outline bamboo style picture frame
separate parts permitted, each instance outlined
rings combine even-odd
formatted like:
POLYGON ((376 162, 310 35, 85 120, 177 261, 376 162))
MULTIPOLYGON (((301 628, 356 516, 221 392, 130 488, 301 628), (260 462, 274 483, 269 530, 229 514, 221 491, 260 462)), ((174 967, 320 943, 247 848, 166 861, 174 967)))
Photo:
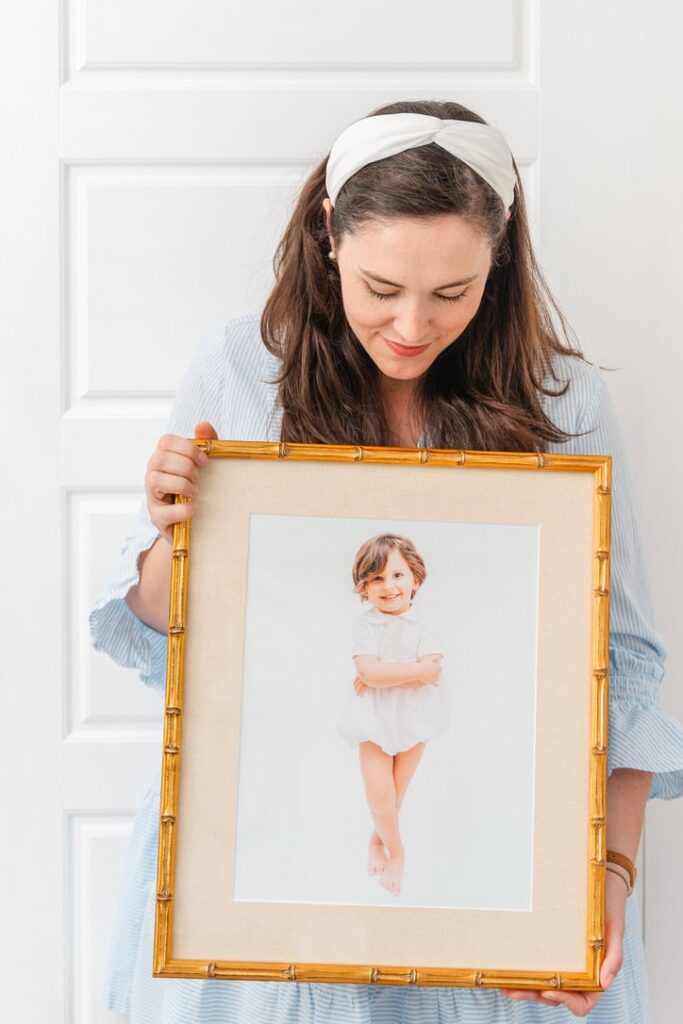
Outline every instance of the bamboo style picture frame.
POLYGON ((210 458, 203 470, 200 501, 192 519, 174 526, 161 784, 153 975, 167 977, 436 986, 597 989, 604 954, 611 472, 610 456, 363 447, 195 439, 210 458), (428 573, 413 601, 416 608, 428 592, 443 627, 442 675, 450 691, 446 733, 427 743, 400 812, 407 858, 400 895, 388 892, 364 870, 371 824, 357 754, 335 726, 336 708, 354 695, 354 623, 363 609, 350 572, 363 542, 384 532, 409 538, 422 556, 428 573))

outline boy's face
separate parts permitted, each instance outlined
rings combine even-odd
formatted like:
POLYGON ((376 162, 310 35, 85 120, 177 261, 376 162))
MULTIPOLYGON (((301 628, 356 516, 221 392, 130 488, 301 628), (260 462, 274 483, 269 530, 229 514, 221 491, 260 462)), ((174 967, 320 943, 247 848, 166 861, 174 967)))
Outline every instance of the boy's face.
POLYGON ((377 609, 385 613, 396 615, 406 611, 410 606, 412 592, 417 590, 419 586, 406 561, 397 549, 391 549, 386 564, 383 569, 367 579, 365 585, 365 592, 368 598, 377 609))

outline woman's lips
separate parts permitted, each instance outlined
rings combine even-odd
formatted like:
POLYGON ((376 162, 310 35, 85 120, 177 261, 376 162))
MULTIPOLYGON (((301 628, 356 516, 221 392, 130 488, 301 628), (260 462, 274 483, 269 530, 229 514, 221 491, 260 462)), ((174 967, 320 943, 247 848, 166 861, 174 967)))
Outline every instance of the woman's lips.
POLYGON ((391 350, 400 355, 409 357, 417 355, 426 350, 429 346, 429 344, 415 347, 402 345, 389 340, 382 336, 383 339, 391 349, 391 350))

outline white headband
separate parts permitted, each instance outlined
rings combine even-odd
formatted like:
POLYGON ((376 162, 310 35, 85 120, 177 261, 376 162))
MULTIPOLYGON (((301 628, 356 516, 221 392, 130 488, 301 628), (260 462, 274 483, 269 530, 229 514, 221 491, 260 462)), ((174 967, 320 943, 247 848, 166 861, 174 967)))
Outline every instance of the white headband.
POLYGON ((516 179, 511 153, 502 133, 494 127, 476 122, 441 118, 418 113, 397 113, 370 116, 353 123, 342 131, 332 146, 326 169, 326 188, 333 205, 341 188, 356 172, 366 165, 407 150, 434 142, 467 164, 496 191, 501 198, 507 211, 513 202, 516 179))

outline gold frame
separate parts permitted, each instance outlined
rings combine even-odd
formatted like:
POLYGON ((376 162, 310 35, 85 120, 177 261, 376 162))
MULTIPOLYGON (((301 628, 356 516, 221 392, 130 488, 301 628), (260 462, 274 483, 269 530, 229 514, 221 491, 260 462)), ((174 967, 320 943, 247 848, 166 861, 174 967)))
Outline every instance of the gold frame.
POLYGON ((604 954, 605 910, 606 817, 611 487, 611 457, 599 456, 366 447, 214 440, 194 440, 212 459, 247 459, 355 463, 359 462, 432 467, 503 469, 542 473, 572 473, 593 474, 593 529, 591 640, 592 659, 589 768, 588 881, 585 962, 584 972, 498 971, 482 967, 465 969, 434 967, 205 960, 174 958, 172 949, 181 744, 191 521, 179 523, 174 528, 162 764, 153 976, 157 977, 473 987, 509 987, 535 989, 600 990, 599 975, 604 954))

